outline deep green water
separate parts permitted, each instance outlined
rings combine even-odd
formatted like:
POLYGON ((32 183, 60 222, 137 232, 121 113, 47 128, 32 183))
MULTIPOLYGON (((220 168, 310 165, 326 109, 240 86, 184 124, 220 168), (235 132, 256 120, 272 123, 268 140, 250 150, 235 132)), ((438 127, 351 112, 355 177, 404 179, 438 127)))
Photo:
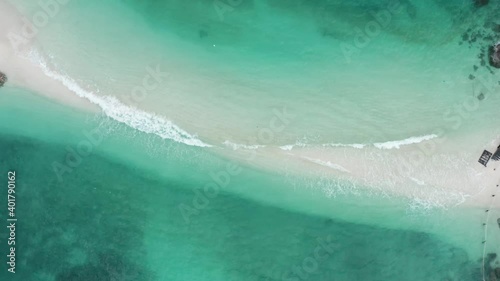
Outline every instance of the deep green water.
MULTIPOLYGON (((1 135, 1 159, 9 159, 8 164, 2 163, 2 174, 6 173, 7 167, 17 171, 18 229, 18 267, 15 278, 4 270, 0 274, 3 280, 54 280, 99 280, 300 280, 291 272, 294 266, 301 266, 306 258, 314 257, 314 250, 321 245, 316 239, 329 240, 332 248, 331 253, 318 262, 318 267, 302 280, 443 280, 450 277, 461 277, 453 280, 480 280, 479 262, 468 258, 464 251, 423 232, 388 229, 309 216, 261 205, 223 194, 212 200, 209 207, 187 225, 178 211, 179 202, 190 201, 193 194, 178 186, 195 185, 188 181, 160 181, 149 178, 135 168, 118 163, 99 155, 92 155, 61 183, 57 179, 46 160, 64 157, 64 147, 21 137, 1 135)), ((2 229, 2 238, 7 233, 2 229)))
MULTIPOLYGON (((17 230, 17 268, 15 276, 1 270, 2 280, 257 280, 448 280, 477 280, 481 274, 479 260, 468 256, 464 250, 428 233, 417 231, 392 229, 303 214, 242 199, 224 191, 209 200, 208 206, 186 220, 179 210, 180 204, 190 204, 194 196, 193 190, 205 184, 207 180, 200 180, 196 175, 204 170, 182 159, 196 157, 195 147, 179 156, 163 159, 164 176, 138 167, 138 163, 118 161, 116 157, 106 155, 106 141, 67 173, 59 180, 52 166, 53 162, 66 163, 70 147, 76 148, 82 140, 81 132, 99 124, 99 117, 68 113, 69 109, 16 89, 4 88, 1 106, 2 123, 0 143, 0 172, 5 175, 8 170, 16 170, 16 192, 18 225, 17 230), (316 248, 326 244, 318 241, 325 241, 331 252, 321 252, 322 259, 313 259, 316 248), (61 120, 66 116, 59 127, 41 127, 51 120, 61 120), (19 118, 7 119, 16 113, 19 118), (60 141, 65 134, 67 141, 60 141)), ((231 188, 267 188, 271 194, 277 183, 264 173, 252 172, 251 182, 244 173, 234 179, 231 188)), ((122 131, 117 129, 106 135, 105 139, 123 138, 122 131)), ((217 166, 218 160, 205 158, 203 166, 211 161, 217 166)), ((395 218, 406 216, 398 212, 391 215, 395 218)), ((6 228, 1 228, 1 237, 6 237, 6 228)), ((2 253, 6 251, 6 243, 1 244, 2 253)), ((5 216, 5 208, 1 208, 1 216, 5 216)))
POLYGON ((8 164, 2 163, 2 173, 6 174, 7 168, 16 170, 18 182, 17 191, 19 225, 18 230, 18 271, 15 279, 3 270, 4 280, 48 280, 42 277, 56 276, 56 280, 264 280, 278 280, 295 265, 301 265, 303 260, 313 256, 314 249, 319 245, 316 239, 330 239, 335 246, 331 253, 310 276, 309 280, 438 280, 450 276, 461 276, 462 280, 478 280, 478 263, 469 259, 464 251, 422 232, 392 230, 308 216, 260 205, 227 195, 221 195, 212 201, 209 208, 187 225, 178 211, 179 202, 189 202, 193 195, 178 185, 196 186, 190 181, 159 181, 146 177, 140 170, 115 162, 100 155, 89 156, 81 166, 65 178, 61 184, 46 159, 60 159, 66 157, 64 146, 50 144, 27 138, 3 135, 1 139, 1 159, 9 159, 8 164))

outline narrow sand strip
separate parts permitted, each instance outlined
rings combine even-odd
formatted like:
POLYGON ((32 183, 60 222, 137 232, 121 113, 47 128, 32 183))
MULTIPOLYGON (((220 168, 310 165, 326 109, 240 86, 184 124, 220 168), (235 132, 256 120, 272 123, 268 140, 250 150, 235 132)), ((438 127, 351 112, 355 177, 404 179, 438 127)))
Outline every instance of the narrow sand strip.
MULTIPOLYGON (((46 76, 41 69, 26 58, 29 54, 30 50, 36 45, 36 38, 28 39, 23 36, 23 29, 27 29, 27 19, 22 16, 16 9, 5 0, 0 0, 0 71, 4 72, 8 77, 7 85, 27 88, 56 101, 82 109, 96 111, 97 107, 86 100, 76 96, 67 88, 61 83, 46 76)), ((43 32, 42 29, 37 32, 43 32)))
MULTIPOLYGON (((375 193, 405 196, 415 201, 423 207, 430 206, 440 206, 447 207, 457 205, 484 207, 489 207, 491 200, 489 200, 499 178, 493 169, 499 165, 493 161, 487 169, 476 162, 482 150, 481 146, 463 148, 453 143, 469 143, 459 140, 449 141, 444 144, 430 138, 421 139, 435 144, 435 152, 422 154, 419 146, 414 144, 399 147, 398 143, 383 143, 368 147, 354 144, 348 147, 341 147, 334 145, 322 147, 292 147, 288 146, 284 149, 279 147, 243 146, 238 150, 239 146, 229 143, 230 147, 220 151, 229 158, 241 160, 249 154, 241 150, 256 149, 257 156, 249 164, 269 170, 280 170, 289 174, 309 176, 313 179, 325 176, 333 181, 344 180, 351 183, 352 188, 356 186, 371 187, 375 193)), ((0 0, 0 24, 3 28, 0 32, 0 71, 6 73, 9 78, 8 85, 26 87, 54 100, 86 110, 98 111, 99 107, 74 93, 63 83, 46 75, 41 68, 25 58, 36 44, 36 37, 16 51, 12 42, 13 36, 22 36, 25 22, 19 12, 4 0, 0 0)), ((323 188, 327 194, 333 195, 337 192, 349 192, 349 188, 340 188, 332 185, 323 188)), ((411 138, 404 141, 414 143, 417 139, 411 138)), ((496 148, 487 147, 491 150, 496 148)))
POLYGON ((315 188, 324 192, 326 196, 335 196, 343 194, 370 193, 375 195, 404 197, 411 201, 412 207, 418 209, 463 207, 500 209, 499 203, 491 204, 491 197, 500 190, 500 162, 490 161, 486 168, 477 162, 484 148, 494 152, 496 148, 494 140, 488 144, 481 143, 477 138, 444 139, 438 137, 424 139, 420 142, 388 149, 371 146, 360 147, 340 146, 335 147, 311 146, 297 146, 292 149, 268 146, 256 148, 242 147, 238 150, 222 151, 228 158, 236 157, 238 161, 243 161, 266 170, 277 170, 286 175, 290 175, 292 183, 294 178, 309 179, 315 188))

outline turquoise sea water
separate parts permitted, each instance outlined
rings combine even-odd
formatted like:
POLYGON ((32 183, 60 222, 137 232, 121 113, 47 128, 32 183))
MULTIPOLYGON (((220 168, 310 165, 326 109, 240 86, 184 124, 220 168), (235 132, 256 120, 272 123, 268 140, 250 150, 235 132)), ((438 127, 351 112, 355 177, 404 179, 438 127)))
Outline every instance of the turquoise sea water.
MULTIPOLYGON (((68 1, 36 37, 37 58, 48 64, 47 73, 102 108, 100 113, 88 113, 45 99, 36 93, 8 86, 0 89, 0 174, 13 169, 17 172, 18 227, 17 274, 0 271, 1 280, 440 280, 482 280, 485 253, 482 248, 498 241, 498 228, 492 222, 488 240, 482 245, 484 209, 436 209, 414 212, 408 211, 409 199, 371 195, 368 187, 330 197, 321 192, 322 179, 296 177, 258 168, 227 156, 225 141, 243 143, 258 136, 259 129, 268 124, 275 110, 284 108, 294 116, 289 126, 265 145, 344 143, 348 144, 381 142, 436 133, 437 129, 452 141, 476 132, 484 142, 496 122, 479 122, 487 118, 494 121, 500 100, 497 95, 498 74, 481 63, 480 53, 493 38, 498 1, 490 1, 487 7, 476 8, 471 1, 400 1, 401 8, 394 13, 390 1, 292 1, 115 1, 68 1), (178 125, 162 131, 140 116, 138 111, 119 111, 104 98, 112 96, 142 112, 154 112, 178 125), (479 107, 454 130, 454 114, 442 115, 480 93, 486 95, 479 107), (134 98, 132 88, 141 84, 149 66, 169 74, 141 99, 134 98), (390 13, 390 19, 377 35, 369 36, 366 45, 356 43, 358 29, 364 34, 374 18, 390 13), (210 148, 186 145, 196 139, 214 147, 210 148)), ((28 17, 41 9, 36 3, 11 2, 28 17)), ((8 249, 2 238, 0 248, 3 254, 8 249)), ((2 237, 7 237, 6 228, 0 228, 2 237)), ((254 139, 248 145, 263 144, 254 139)))
MULTIPOLYGON (((464 250, 434 235, 415 230, 393 229, 298 213, 294 211, 249 201, 236 197, 225 191, 211 199, 208 206, 186 220, 179 210, 180 204, 190 204, 195 194, 191 191, 204 183, 194 176, 190 178, 185 158, 195 155, 194 151, 186 152, 182 157, 174 156, 162 160, 168 179, 146 169, 141 169, 133 162, 124 163, 102 151, 117 136, 123 134, 126 129, 118 128, 106 135, 106 140, 59 181, 52 165, 55 161, 63 164, 72 146, 76 149, 82 140, 78 136, 103 122, 99 117, 71 114, 65 108, 19 90, 2 89, 2 121, 15 113, 22 117, 2 125, 1 149, 2 153, 2 173, 12 169, 17 171, 18 269, 15 276, 2 270, 2 280, 402 280, 444 280, 448 278, 461 277, 453 280, 477 280, 481 274, 479 262, 464 250), (311 262, 315 249, 325 244, 331 252, 320 253, 323 259, 311 262), (59 120, 64 117, 65 121, 59 126, 45 127, 39 132, 25 128, 39 128, 52 120, 59 120)), ((279 183, 268 174, 252 172, 252 183, 236 178, 230 188, 251 188, 255 185, 262 185, 271 190, 279 183)), ((239 176, 244 179, 250 173, 244 172, 239 176)), ((206 163, 211 161, 204 156, 199 156, 206 163)), ((395 220, 403 215, 392 213, 395 220)), ((220 162, 213 158, 213 166, 220 162)), ((2 237, 7 233, 2 229, 2 237)))
MULTIPOLYGON (((397 12, 389 12, 392 1, 349 3, 342 1, 245 1, 220 16, 213 1, 199 1, 184 4, 180 1, 88 1, 68 3, 36 37, 43 43, 41 48, 55 68, 70 76, 88 90, 97 91, 99 95, 118 96, 122 102, 166 116, 182 128, 213 144, 220 144, 227 140, 237 143, 245 142, 248 135, 257 135, 257 128, 266 125, 274 108, 285 108, 295 116, 291 125, 270 143, 282 145, 304 140, 308 143, 362 143, 381 142, 431 134, 442 129, 453 134, 455 106, 483 92, 489 100, 480 107, 485 108, 463 122, 462 132, 469 132, 485 128, 476 124, 488 115, 500 102, 494 92, 498 86, 498 77, 494 78, 478 56, 494 39, 495 9, 477 9, 470 3, 462 1, 430 1, 426 3, 401 2, 397 12), (163 77, 158 87, 134 99, 134 87, 141 84, 148 66, 161 69, 168 77, 163 77), (385 16, 380 32, 370 33, 370 26, 385 16), (461 41, 467 32, 469 41, 461 41), (91 14, 93 21, 86 20, 91 14)), ((33 7, 27 11, 37 11, 37 5, 23 5, 33 7)), ((491 1, 490 8, 498 4, 491 1)))

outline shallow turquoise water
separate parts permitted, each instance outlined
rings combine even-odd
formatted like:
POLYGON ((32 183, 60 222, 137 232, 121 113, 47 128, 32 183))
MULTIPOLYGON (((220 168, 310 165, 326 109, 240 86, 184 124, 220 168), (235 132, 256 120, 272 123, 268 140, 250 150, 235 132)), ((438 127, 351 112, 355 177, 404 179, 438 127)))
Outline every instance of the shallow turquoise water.
POLYGON ((290 144, 299 140, 309 143, 368 143, 402 139, 444 131, 448 134, 456 133, 453 116, 458 115, 456 106, 482 93, 487 97, 480 110, 468 118, 463 118, 460 134, 488 128, 489 123, 479 122, 491 114, 500 103, 497 95, 499 75, 491 75, 478 57, 496 35, 491 28, 495 20, 494 8, 499 1, 491 1, 490 8, 477 9, 467 1, 429 1, 424 4, 401 0, 398 12, 389 12, 392 1, 365 1, 358 3, 346 3, 342 1, 244 1, 220 17, 213 1, 196 1, 188 4, 181 1, 109 1, 105 3, 87 1, 83 2, 69 2, 38 36, 43 50, 57 69, 73 78, 85 88, 101 95, 117 96, 124 102, 165 116, 181 127, 216 146, 228 140, 241 144, 269 121, 273 108, 287 108, 295 117, 292 124, 270 143, 278 145, 290 144), (143 100, 134 100, 132 90, 141 83, 148 66, 158 67, 168 75, 156 89, 147 92, 143 100), (373 36, 365 30, 378 21, 377 17, 388 14, 388 22, 373 36), (477 31, 482 35, 472 42, 462 41, 465 33, 471 34, 477 31), (89 14, 94 16, 92 21, 86 20, 89 14))
MULTIPOLYGON (((0 174, 14 168, 18 174, 19 257, 15 278, 1 270, 1 280, 446 280, 482 280, 479 252, 482 248, 479 221, 438 210, 423 214, 407 214, 407 199, 370 196, 367 188, 332 199, 306 186, 320 184, 322 180, 301 181, 223 158, 217 150, 194 147, 135 130, 104 115, 79 112, 20 89, 7 87, 0 90, 0 160, 0 174), (211 198, 200 199, 199 191, 214 181, 211 174, 227 171, 227 163, 238 165, 229 183, 211 198), (331 237, 331 251, 322 259, 315 258, 315 250, 331 237), (78 149, 91 149, 79 160, 69 154, 78 149), (98 130, 101 139, 94 145, 87 135, 98 130)), ((498 74, 483 67, 477 55, 488 41, 485 34, 476 44, 461 40, 469 28, 491 34, 491 27, 482 26, 494 16, 494 9, 477 8, 465 1, 400 2, 404 7, 366 47, 358 47, 350 62, 345 58, 345 44, 354 45, 356 28, 364 29, 377 13, 385 13, 390 2, 368 1, 349 3, 342 1, 244 1, 221 15, 212 1, 126 1, 70 1, 39 35, 37 46, 53 69, 63 73, 97 96, 115 96, 125 103, 167 117, 182 128, 217 147, 225 140, 241 141, 256 135, 256 130, 269 122, 275 108, 286 107, 295 117, 291 126, 270 144, 282 145, 305 139, 309 143, 360 143, 393 140, 432 133, 441 128, 451 138, 496 127, 494 122, 477 122, 495 118, 500 99, 467 75, 484 76, 488 87, 498 86, 498 74), (483 90, 487 100, 456 131, 443 113, 483 90), (130 89, 141 83, 147 68, 157 65, 171 76, 140 101, 130 98, 130 89)), ((16 3, 27 14, 38 11, 35 3, 16 3)), ((497 7, 499 1, 490 1, 490 7, 497 7)))

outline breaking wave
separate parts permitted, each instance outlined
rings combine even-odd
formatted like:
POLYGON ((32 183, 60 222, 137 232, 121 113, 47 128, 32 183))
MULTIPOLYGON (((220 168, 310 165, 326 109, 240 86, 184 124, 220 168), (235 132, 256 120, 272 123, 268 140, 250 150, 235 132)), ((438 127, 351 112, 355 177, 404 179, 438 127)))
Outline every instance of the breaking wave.
POLYGON ((69 77, 49 69, 48 65, 46 62, 36 50, 32 50, 27 58, 40 67, 47 76, 62 83, 66 87, 80 97, 84 98, 100 107, 107 116, 115 120, 139 131, 150 134, 154 134, 164 139, 170 139, 177 142, 192 146, 205 147, 211 147, 211 145, 205 143, 176 125, 171 121, 162 116, 144 111, 124 104, 113 96, 100 96, 90 91, 85 90, 75 81, 69 77))
POLYGON ((381 149, 391 149, 395 148, 399 150, 400 146, 418 143, 439 137, 437 135, 433 134, 430 135, 428 135, 413 137, 408 138, 403 140, 391 141, 380 143, 374 143, 373 145, 378 148, 381 149))
POLYGON ((265 147, 265 145, 251 145, 239 144, 231 142, 226 140, 223 144, 233 149, 233 150, 237 150, 241 148, 246 149, 257 149, 263 147, 265 147))
POLYGON ((330 168, 344 172, 349 173, 351 172, 339 164, 338 164, 330 162, 331 161, 323 161, 323 160, 306 157, 301 157, 313 163, 330 168))
POLYGON ((297 147, 303 148, 306 147, 315 147, 319 146, 328 147, 350 147, 358 149, 364 149, 362 148, 373 146, 380 149, 398 149, 402 146, 407 145, 414 144, 433 139, 439 137, 432 133, 431 135, 427 135, 407 138, 407 139, 392 141, 368 144, 362 144, 356 143, 352 144, 334 143, 329 143, 317 145, 318 144, 307 144, 300 142, 293 144, 281 146, 280 147, 282 150, 289 151, 297 147))

